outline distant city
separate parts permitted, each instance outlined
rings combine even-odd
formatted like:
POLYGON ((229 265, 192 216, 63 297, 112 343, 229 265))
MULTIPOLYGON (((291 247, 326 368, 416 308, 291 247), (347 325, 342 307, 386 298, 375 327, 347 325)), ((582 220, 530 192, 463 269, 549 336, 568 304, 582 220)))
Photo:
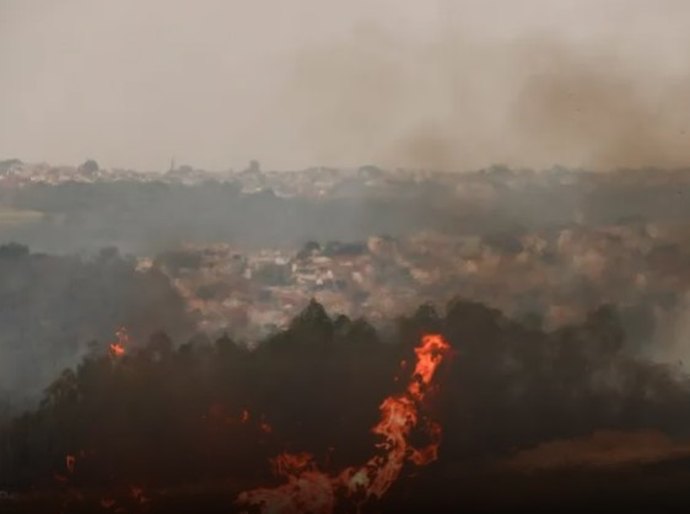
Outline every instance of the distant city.
POLYGON ((690 226, 684 218, 690 211, 685 199, 690 189, 690 170, 623 170, 606 174, 560 168, 541 171, 511 169, 500 165, 470 173, 387 170, 370 165, 354 169, 311 168, 299 171, 263 171, 256 160, 239 172, 211 173, 182 164, 162 174, 101 169, 93 159, 69 168, 9 160, 0 162, 0 190, 10 210, 5 213, 4 231, 34 248, 54 236, 61 251, 78 251, 84 247, 88 232, 106 226, 111 239, 122 241, 122 251, 135 256, 138 271, 161 271, 184 300, 200 331, 215 335, 227 331, 252 341, 281 329, 314 297, 330 311, 382 325, 426 301, 440 307, 456 296, 476 300, 550 330, 584 320, 589 312, 604 304, 617 305, 635 340, 652 337, 685 309, 685 295, 690 287, 690 226), (167 231, 169 223, 179 233, 176 242, 145 246, 167 231), (152 192, 136 194, 112 186, 148 183, 152 192), (83 206, 85 193, 108 199, 83 206), (79 184, 99 191, 71 191, 79 184), (52 190, 30 193, 40 186, 55 186, 52 190), (175 188, 161 193, 155 184, 175 188))

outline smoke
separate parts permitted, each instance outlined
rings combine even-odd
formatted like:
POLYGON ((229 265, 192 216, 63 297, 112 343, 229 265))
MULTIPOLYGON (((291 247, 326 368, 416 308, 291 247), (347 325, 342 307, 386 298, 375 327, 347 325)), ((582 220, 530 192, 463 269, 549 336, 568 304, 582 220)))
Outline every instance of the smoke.
POLYGON ((90 156, 109 166, 161 169, 172 157, 211 169, 235 168, 256 157, 272 168, 308 167, 315 164, 358 165, 366 162, 396 166, 465 170, 500 162, 513 166, 547 167, 556 164, 606 169, 624 166, 679 166, 687 164, 690 153, 687 137, 689 94, 686 26, 690 16, 687 2, 668 0, 654 5, 641 1, 520 2, 467 0, 452 2, 321 2, 301 0, 289 4, 266 1, 255 4, 209 0, 192 4, 181 2, 122 2, 97 8, 82 0, 60 3, 7 1, 1 6, 5 28, 0 34, 0 60, 4 66, 0 154, 74 164, 90 156))
POLYGON ((676 82, 664 83, 663 70, 655 69, 654 65, 640 63, 635 67, 614 52, 605 49, 598 54, 595 49, 575 49, 555 44, 531 52, 539 58, 534 73, 525 79, 516 103, 513 122, 527 155, 533 154, 554 162, 562 161, 597 169, 608 169, 618 167, 679 167, 688 165, 686 126, 689 119, 683 113, 690 104, 687 78, 678 78, 676 82))
POLYGON ((672 307, 664 310, 659 307, 655 310, 655 321, 656 327, 652 346, 654 359, 663 362, 674 364, 687 373, 690 372, 690 324, 688 316, 690 312, 690 296, 685 292, 672 307))
POLYGON ((5 301, 0 315, 3 331, 0 340, 0 418, 5 409, 14 408, 25 402, 35 400, 43 389, 64 368, 72 365, 94 349, 93 344, 103 348, 114 336, 115 331, 124 324, 139 341, 163 329, 172 334, 178 333, 191 334, 194 329, 193 317, 186 312, 183 301, 161 273, 138 273, 131 259, 121 256, 115 249, 105 250, 93 257, 54 256, 32 253, 20 245, 2 245, 0 249, 0 295, 5 301))
POLYGON ((573 43, 552 33, 533 34, 509 40, 481 41, 453 33, 439 41, 423 44, 411 42, 375 26, 358 31, 353 37, 318 48, 304 48, 280 101, 291 106, 298 136, 311 142, 320 162, 369 161, 392 166, 466 170, 503 162, 512 166, 544 168, 559 165, 605 170, 620 167, 680 167, 690 162, 686 130, 690 91, 687 75, 670 76, 663 63, 635 62, 621 51, 595 42, 573 43))

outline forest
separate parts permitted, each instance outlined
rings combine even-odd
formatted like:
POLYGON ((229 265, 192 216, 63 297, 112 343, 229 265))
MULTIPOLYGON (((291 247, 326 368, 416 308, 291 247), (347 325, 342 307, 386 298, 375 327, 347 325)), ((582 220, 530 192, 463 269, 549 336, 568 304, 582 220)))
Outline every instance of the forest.
MULTIPOLYGON (((201 337, 179 345, 162 332, 145 340, 126 340, 120 353, 106 343, 94 344, 78 366, 66 370, 46 389, 39 407, 6 423, 0 433, 0 486, 13 491, 64 491, 67 483, 73 510, 89 501, 73 491, 96 491, 110 499, 118 491, 144 490, 164 504, 166 496, 190 487, 212 488, 220 482, 225 491, 274 482, 269 459, 282 452, 310 452, 323 470, 336 469, 364 460, 377 439, 372 432, 381 399, 400 390, 415 356, 413 350, 423 333, 440 333, 452 346, 451 356, 440 365, 437 380, 422 413, 437 420, 444 431, 438 459, 427 468, 437 479, 449 481, 456 469, 510 457, 517 449, 528 448, 543 442, 585 436, 599 429, 630 431, 652 428, 677 439, 690 436, 690 389, 686 380, 669 367, 639 360, 629 350, 614 307, 605 306, 592 311, 584 323, 549 332, 506 318, 500 311, 457 298, 441 312, 429 304, 397 320, 395 332, 383 336, 364 320, 329 315, 315 300, 283 330, 250 349, 226 336, 213 341, 201 337)), ((391 498, 404 493, 406 480, 415 485, 415 466, 407 466, 391 498)), ((410 489, 424 495, 434 490, 417 484, 410 489)))
POLYGON ((0 189, 0 203, 22 212, 43 213, 40 221, 14 226, 0 226, 0 233, 5 241, 17 241, 46 252, 71 252, 114 245, 131 253, 154 253, 182 242, 204 243, 226 241, 258 247, 299 244, 311 239, 354 241, 376 234, 403 235, 430 229, 452 234, 490 234, 496 232, 520 233, 540 228, 567 226, 579 218, 588 226, 645 221, 683 221, 690 212, 686 199, 689 189, 686 170, 679 172, 659 170, 621 170, 609 178, 565 168, 543 173, 497 166, 458 176, 452 174, 414 181, 398 179, 393 172, 378 186, 368 187, 357 181, 348 192, 335 188, 322 198, 278 195, 268 186, 257 192, 245 192, 239 183, 211 179, 192 185, 127 180, 89 183, 67 182, 57 184, 31 183, 21 188, 0 189))

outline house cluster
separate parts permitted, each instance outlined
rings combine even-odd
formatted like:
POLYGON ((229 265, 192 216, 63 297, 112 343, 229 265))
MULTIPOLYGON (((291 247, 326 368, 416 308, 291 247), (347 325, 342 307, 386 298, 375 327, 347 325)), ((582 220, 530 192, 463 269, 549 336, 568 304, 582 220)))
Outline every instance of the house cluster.
POLYGON ((157 266, 169 276, 192 310, 198 312, 201 328, 212 333, 226 330, 248 338, 260 337, 285 326, 313 298, 323 304, 331 314, 340 313, 354 318, 363 317, 375 324, 388 322, 429 302, 441 309, 454 296, 484 302, 518 318, 536 317, 545 328, 552 329, 580 321, 593 309, 604 303, 615 304, 624 309, 637 307, 674 293, 681 295, 690 287, 690 248, 687 227, 670 224, 631 224, 588 228, 578 226, 496 238, 473 236, 452 236, 435 232, 421 232, 405 238, 373 237, 361 242, 308 242, 300 248, 251 250, 226 245, 187 246, 174 255, 146 261, 145 267, 157 266), (179 254, 195 257, 179 259, 179 254))

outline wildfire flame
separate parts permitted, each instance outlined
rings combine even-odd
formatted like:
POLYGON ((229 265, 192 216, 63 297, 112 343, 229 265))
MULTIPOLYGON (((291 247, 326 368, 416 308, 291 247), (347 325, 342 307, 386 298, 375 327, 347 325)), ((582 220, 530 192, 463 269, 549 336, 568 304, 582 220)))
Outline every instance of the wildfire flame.
POLYGON ((109 344, 109 349, 111 356, 116 358, 121 357, 126 353, 126 346, 129 342, 129 337, 127 331, 125 327, 121 327, 115 333, 117 340, 109 344))
POLYGON ((381 437, 382 441, 377 446, 381 451, 361 467, 351 467, 334 476, 318 471, 311 455, 307 453, 295 454, 283 453, 271 461, 276 474, 287 479, 287 483, 275 488, 260 488, 243 492, 237 498, 237 504, 258 507, 262 514, 332 514, 340 494, 354 501, 360 506, 372 498, 381 498, 398 478, 404 465, 408 460, 417 465, 425 465, 437 459, 442 430, 438 423, 430 422, 424 427, 430 436, 431 443, 423 449, 415 449, 408 440, 412 429, 418 425, 419 419, 418 406, 423 401, 437 368, 450 346, 440 334, 428 334, 423 336, 420 345, 415 348, 417 362, 408 386, 403 394, 387 397, 380 405, 381 418, 371 431, 381 437))

